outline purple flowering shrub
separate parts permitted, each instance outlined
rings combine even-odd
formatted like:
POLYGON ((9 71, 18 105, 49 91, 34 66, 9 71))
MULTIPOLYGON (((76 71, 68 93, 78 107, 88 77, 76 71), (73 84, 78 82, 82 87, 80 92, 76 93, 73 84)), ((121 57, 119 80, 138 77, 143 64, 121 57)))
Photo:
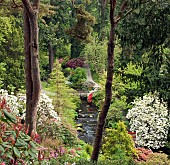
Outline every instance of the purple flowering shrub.
POLYGON ((74 69, 78 67, 83 67, 84 65, 84 60, 81 58, 74 58, 69 60, 68 60, 66 64, 66 67, 73 68, 74 69))

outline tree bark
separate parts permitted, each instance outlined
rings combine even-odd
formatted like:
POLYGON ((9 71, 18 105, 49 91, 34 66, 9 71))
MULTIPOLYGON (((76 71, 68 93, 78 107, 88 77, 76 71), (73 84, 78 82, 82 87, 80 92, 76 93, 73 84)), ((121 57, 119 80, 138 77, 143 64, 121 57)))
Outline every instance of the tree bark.
MULTIPOLYGON (((169 117, 170 113, 170 99, 168 99, 167 102, 168 115, 169 117)), ((170 142, 170 128, 169 126, 168 132, 167 141, 170 142)))
POLYGON ((100 31, 101 35, 100 33, 100 40, 103 41, 105 37, 105 33, 106 33, 104 29, 104 26, 106 25, 104 25, 106 21, 105 14, 106 2, 107 4, 106 0, 101 0, 100 4, 101 2, 101 18, 100 31))
POLYGON ((49 56, 49 73, 51 73, 53 69, 54 61, 54 51, 52 46, 50 42, 49 42, 48 46, 49 56))
POLYGON ((38 33, 38 20, 39 0, 35 0, 32 6, 30 0, 22 0, 24 8, 24 13, 23 11, 24 18, 23 23, 24 21, 24 43, 25 63, 26 84, 26 126, 28 129, 28 134, 31 136, 32 132, 36 132, 36 126, 37 106, 39 101, 40 93, 40 89, 41 85, 40 78, 39 59, 38 58, 39 54, 38 33))
POLYGON ((109 39, 107 52, 108 56, 107 62, 108 60, 107 73, 107 77, 105 85, 105 101, 102 108, 100 115, 99 113, 99 118, 97 127, 96 132, 94 143, 93 150, 91 158, 92 161, 97 161, 98 159, 99 152, 101 147, 102 138, 105 122, 106 117, 109 109, 112 97, 112 85, 113 77, 114 59, 114 52, 115 42, 114 44, 115 38, 115 29, 116 23, 114 20, 114 13, 116 4, 116 0, 110 0, 110 20, 111 26, 109 39))

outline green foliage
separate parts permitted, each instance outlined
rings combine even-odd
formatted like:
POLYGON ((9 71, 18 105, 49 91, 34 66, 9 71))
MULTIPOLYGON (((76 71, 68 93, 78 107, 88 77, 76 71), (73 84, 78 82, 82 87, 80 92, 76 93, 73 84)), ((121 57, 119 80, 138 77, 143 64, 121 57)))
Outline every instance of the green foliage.
POLYGON ((47 53, 40 50, 40 65, 39 63, 40 69, 40 73, 41 79, 42 81, 46 81, 48 79, 49 75, 49 58, 47 53))
MULTIPOLYGON (((125 120, 124 114, 125 114, 127 109, 129 108, 129 104, 127 104, 127 97, 129 97, 125 95, 126 90, 127 86, 127 85, 122 82, 121 77, 121 76, 116 74, 114 77, 114 80, 112 86, 112 99, 111 103, 106 120, 106 125, 104 125, 108 128, 109 127, 114 127, 116 123, 120 120, 125 120)), ((105 85, 105 80, 106 76, 104 73, 100 78, 99 85, 100 83, 101 88, 99 91, 95 92, 93 98, 93 102, 101 109, 102 106, 104 101, 105 91, 104 87, 105 85)))
POLYGON ((95 17, 93 17, 90 13, 86 11, 84 6, 82 5, 76 5, 75 7, 77 22, 74 26, 74 27, 71 28, 66 31, 71 37, 75 37, 78 41, 83 42, 83 41, 88 42, 92 41, 91 40, 91 36, 92 28, 91 26, 95 23, 95 17))
POLYGON ((21 26, 21 21, 19 15, 18 17, 12 16, 3 16, 3 13, 0 18, 1 24, 0 26, 1 30, 0 37, 0 65, 2 69, 3 70, 0 69, 1 78, 0 79, 1 85, 4 89, 8 89, 8 91, 15 91, 15 92, 24 87, 24 75, 23 56, 23 38, 21 26))
POLYGON ((85 149, 87 153, 87 154, 91 155, 92 153, 92 145, 91 147, 88 143, 85 147, 85 149))
POLYGON ((143 93, 147 91, 142 90, 142 86, 141 88, 142 83, 140 79, 141 76, 143 71, 143 67, 141 67, 141 66, 131 62, 129 62, 126 67, 122 68, 124 69, 118 68, 116 69, 115 78, 117 79, 116 82, 120 82, 118 86, 118 84, 116 84, 116 87, 121 90, 120 96, 121 94, 125 95, 127 99, 127 103, 129 103, 135 99, 135 97, 140 96, 142 96, 143 93))
POLYGON ((32 162, 32 163, 37 160, 38 162, 38 156, 37 158, 38 151, 36 148, 38 147, 37 143, 33 140, 38 140, 34 138, 27 135, 24 129, 25 129, 20 122, 21 122, 19 118, 17 118, 10 113, 10 111, 9 107, 8 107, 5 99, 1 99, 0 97, 0 125, 1 123, 0 132, 0 162, 4 161, 2 162, 9 164, 17 164, 15 163, 23 164, 32 162))
MULTIPOLYGON (((120 68, 126 67, 131 60, 133 64, 136 63, 136 66, 142 67, 142 71, 141 75, 130 77, 131 81, 135 82, 138 81, 138 85, 141 89, 139 92, 141 96, 145 93, 159 91, 159 97, 163 98, 164 100, 169 102, 170 98, 169 91, 169 80, 168 75, 162 72, 162 66, 167 65, 165 61, 167 61, 165 50, 169 48, 169 41, 170 31, 168 27, 170 26, 170 21, 169 15, 170 9, 170 5, 168 0, 163 1, 149 1, 145 3, 141 4, 135 0, 135 2, 131 1, 130 3, 132 8, 136 8, 133 12, 120 22, 117 31, 120 41, 122 48, 122 55, 120 59, 120 68)), ((122 75, 123 77, 127 75, 122 75)))
POLYGON ((76 89, 81 89, 83 84, 84 81, 85 83, 86 77, 86 72, 84 68, 77 67, 76 69, 71 71, 71 76, 70 74, 69 80, 71 83, 71 87, 75 88, 76 89))
POLYGON ((90 64, 91 71, 97 73, 99 77, 101 73, 103 73, 106 68, 106 61, 107 49, 107 45, 105 41, 100 42, 98 38, 96 37, 92 42, 87 44, 81 53, 81 56, 86 58, 87 63, 90 64))
POLYGON ((68 67, 68 68, 63 69, 63 72, 65 77, 69 77, 70 73, 71 75, 72 69, 68 67))
POLYGON ((11 21, 9 17, 0 17, 1 24, 0 27, 2 31, 0 34, 0 44, 7 42, 6 41, 6 36, 8 36, 11 32, 12 34, 12 28, 11 21))
POLYGON ((121 121, 124 120, 125 120, 124 114, 123 110, 124 111, 127 109, 126 96, 121 96, 120 98, 116 98, 113 94, 113 102, 110 106, 108 114, 106 121, 106 127, 114 127, 117 122, 121 120, 121 121))
POLYGON ((125 47, 130 49, 136 52, 135 54, 137 55, 147 49, 153 48, 167 42, 168 35, 170 34, 169 32, 170 32, 168 28, 169 24, 169 5, 168 0, 163 0, 165 1, 149 1, 142 4, 138 2, 131 1, 131 3, 130 7, 137 10, 135 10, 130 14, 119 23, 118 32, 119 36, 121 39, 121 44, 125 49, 125 47), (160 33, 156 32, 160 31, 160 33))
POLYGON ((59 1, 50 1, 45 3, 47 3, 46 6, 49 6, 49 4, 53 6, 53 10, 54 12, 50 15, 44 15, 39 23, 40 33, 40 49, 46 51, 48 50, 49 43, 51 45, 56 52, 55 51, 55 56, 57 56, 57 58, 63 57, 69 54, 69 49, 70 45, 68 41, 68 37, 65 33, 65 29, 69 27, 70 21, 73 21, 70 16, 71 4, 70 2, 61 0, 57 0, 59 1))
POLYGON ((51 53, 54 57, 54 59, 59 58, 63 58, 69 55, 70 55, 70 49, 71 45, 69 41, 69 37, 66 35, 65 30, 67 28, 71 25, 70 24, 73 20, 70 15, 71 9, 71 2, 61 0, 55 1, 51 0, 53 1, 45 1, 46 4, 43 6, 43 10, 45 6, 47 9, 49 5, 53 5, 53 13, 49 15, 48 14, 47 12, 44 12, 45 14, 41 19, 39 22, 39 35, 40 55, 41 77, 42 81, 46 81, 49 77, 49 56, 51 53))
POLYGON ((107 1, 103 2, 105 1, 90 1, 92 2, 87 5, 86 3, 86 5, 87 11, 91 13, 94 17, 95 16, 96 21, 94 27, 93 26, 94 31, 99 38, 100 41, 102 41, 106 39, 108 37, 110 29, 109 18, 109 9, 110 7, 108 2, 107 1))
POLYGON ((68 122, 73 124, 76 115, 76 111, 75 111, 79 103, 79 97, 77 91, 69 87, 68 86, 66 83, 66 79, 64 76, 62 71, 61 70, 61 66, 58 61, 57 59, 53 70, 53 71, 50 76, 48 87, 48 91, 52 91, 52 96, 56 112, 60 115, 61 115, 63 119, 68 121, 68 122))
POLYGON ((136 152, 133 140, 132 139, 131 135, 128 134, 126 127, 123 122, 118 122, 117 125, 115 129, 106 129, 106 136, 104 139, 104 143, 102 147, 103 157, 104 159, 117 160, 121 161, 123 163, 128 165, 128 164, 132 159, 132 157, 136 155, 136 152))
POLYGON ((99 82, 98 83, 101 88, 100 87, 100 91, 99 89, 98 91, 94 93, 93 98, 93 102, 100 110, 104 101, 105 92, 104 94, 105 90, 105 86, 106 72, 104 72, 100 77, 99 82))
POLYGON ((140 165, 157 165, 155 164, 164 165, 169 165, 170 164, 170 160, 168 159, 168 155, 167 155, 163 153, 153 153, 150 155, 149 156, 146 162, 137 163, 140 165))
POLYGON ((0 81, 0 88, 2 88, 4 79, 4 75, 6 71, 5 65, 6 64, 1 62, 0 65, 0 76, 1 74, 0 81))
MULTIPOLYGON (((53 140, 58 141, 58 144, 63 144, 69 146, 74 146, 77 142, 77 134, 76 129, 73 128, 67 124, 63 122, 64 123, 51 119, 44 121, 44 123, 43 123, 37 128, 37 132, 42 136, 44 142, 46 142, 47 139, 49 139, 53 140)), ((53 147, 55 149, 57 146, 57 142, 55 145, 51 146, 45 146, 48 147, 53 147)))

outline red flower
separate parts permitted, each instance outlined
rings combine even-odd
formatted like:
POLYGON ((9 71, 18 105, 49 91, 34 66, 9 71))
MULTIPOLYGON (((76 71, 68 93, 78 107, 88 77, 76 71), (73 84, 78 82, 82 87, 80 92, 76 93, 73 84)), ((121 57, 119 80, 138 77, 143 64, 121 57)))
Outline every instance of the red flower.
POLYGON ((6 106, 6 102, 5 98, 1 99, 0 100, 0 109, 2 109, 6 106))
POLYGON ((90 93, 88 96, 87 102, 88 101, 90 104, 92 101, 93 93, 90 93))

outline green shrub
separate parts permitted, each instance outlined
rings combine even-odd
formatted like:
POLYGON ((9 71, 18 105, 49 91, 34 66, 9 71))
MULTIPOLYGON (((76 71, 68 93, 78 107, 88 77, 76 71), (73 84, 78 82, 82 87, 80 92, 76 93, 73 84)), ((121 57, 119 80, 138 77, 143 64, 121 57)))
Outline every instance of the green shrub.
POLYGON ((70 75, 73 69, 68 67, 64 69, 63 70, 64 76, 67 77, 70 75))
POLYGON ((149 157, 147 161, 146 160, 146 165, 170 165, 170 160, 168 160, 168 155, 167 155, 163 153, 154 153, 150 155, 149 156, 149 157))
POLYGON ((66 83, 66 78, 65 78, 63 73, 61 70, 61 65, 58 60, 56 60, 53 70, 50 76, 48 88, 50 94, 51 92, 51 97, 53 100, 54 106, 56 111, 59 116, 61 116, 64 121, 74 126, 76 114, 77 116, 76 109, 78 108, 80 100, 79 96, 76 90, 73 89, 69 87, 66 83))
POLYGON ((125 124, 122 122, 118 122, 116 128, 114 129, 107 129, 106 132, 106 136, 104 139, 104 143, 102 149, 103 154, 101 155, 101 159, 107 160, 114 160, 120 162, 121 162, 128 165, 132 160, 133 157, 136 156, 136 150, 132 138, 128 133, 125 124))
POLYGON ((73 84, 70 86, 77 89, 81 89, 84 81, 86 80, 86 73, 85 69, 78 67, 74 70, 73 70, 72 74, 70 76, 69 81, 73 84))
POLYGON ((42 124, 37 127, 37 131, 42 137, 44 142, 46 139, 50 139, 60 141, 60 143, 62 143, 68 146, 72 146, 76 144, 77 142, 77 134, 76 129, 71 128, 71 126, 70 126, 65 123, 60 122, 53 119, 49 119, 42 124))

